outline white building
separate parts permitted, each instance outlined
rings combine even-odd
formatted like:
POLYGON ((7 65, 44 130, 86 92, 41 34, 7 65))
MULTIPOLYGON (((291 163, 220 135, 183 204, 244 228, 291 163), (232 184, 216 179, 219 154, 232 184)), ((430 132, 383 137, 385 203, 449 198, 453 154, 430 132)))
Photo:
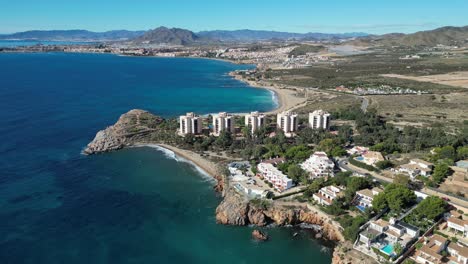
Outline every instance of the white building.
POLYGON ((341 188, 334 186, 328 186, 321 188, 318 193, 313 194, 313 199, 322 205, 330 206, 333 202, 335 200, 343 194, 341 188))
POLYGON ((274 166, 270 163, 265 163, 263 162, 258 164, 257 168, 258 170, 259 176, 264 178, 265 179, 269 182, 273 184, 274 188, 280 192, 281 192, 290 188, 293 187, 293 183, 291 179, 289 178, 274 166))
POLYGON ((192 134, 196 135, 202 133, 202 119, 198 116, 196 115, 192 112, 191 112, 179 117, 179 134, 183 136, 187 135, 188 134, 192 134))
POLYGON ((315 152, 314 154, 310 156, 307 160, 300 164, 300 167, 306 171, 310 174, 311 178, 319 178, 323 177, 334 176, 333 170, 334 166, 334 162, 330 160, 325 152, 315 152))
POLYGON ((321 110, 317 110, 309 114, 309 126, 314 129, 323 129, 328 130, 330 126, 330 115, 328 112, 321 110))
POLYGON ((449 230, 457 232, 463 234, 463 236, 468 237, 468 221, 454 217, 449 217, 451 218, 447 219, 447 226, 449 229, 449 230))
POLYGON ((423 175, 421 176, 427 177, 431 175, 433 168, 433 164, 420 159, 413 159, 409 161, 411 162, 410 163, 401 165, 398 170, 400 173, 404 173, 409 175, 412 179, 418 175, 423 175))
POLYGON ((372 207, 372 203, 375 196, 382 192, 383 192, 383 190, 377 187, 372 188, 374 189, 365 189, 357 191, 353 203, 360 207, 362 207, 358 209, 363 209, 372 207))
POLYGON ((283 113, 278 113, 277 118, 277 125, 278 129, 281 129, 285 134, 285 135, 289 137, 294 135, 294 134, 298 129, 298 118, 297 114, 289 112, 281 112, 283 113))
POLYGON ((250 126, 252 135, 257 129, 258 129, 263 126, 264 126, 265 122, 265 115, 261 114, 257 111, 249 113, 245 117, 245 126, 250 126))
POLYGON ((213 130, 212 134, 215 136, 219 136, 223 130, 224 131, 225 131, 233 133, 235 132, 234 122, 234 118, 230 115, 225 112, 221 112, 217 115, 213 115, 213 121, 212 126, 213 124, 213 130))

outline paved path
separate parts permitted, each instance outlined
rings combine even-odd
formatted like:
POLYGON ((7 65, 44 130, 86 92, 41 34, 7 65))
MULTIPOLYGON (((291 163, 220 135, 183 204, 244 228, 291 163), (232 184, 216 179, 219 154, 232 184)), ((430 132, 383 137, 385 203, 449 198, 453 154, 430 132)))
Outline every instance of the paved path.
POLYGON ((362 97, 363 101, 362 99, 361 109, 364 113, 366 112, 369 104, 369 99, 366 97, 362 97))

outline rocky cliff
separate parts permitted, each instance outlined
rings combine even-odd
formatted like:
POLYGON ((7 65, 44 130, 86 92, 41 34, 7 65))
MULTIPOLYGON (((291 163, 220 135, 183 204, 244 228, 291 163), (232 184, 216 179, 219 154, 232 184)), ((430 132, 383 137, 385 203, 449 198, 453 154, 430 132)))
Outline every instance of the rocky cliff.
POLYGON ((232 225, 247 225, 251 224, 259 226, 263 226, 274 223, 280 226, 288 225, 309 224, 317 225, 321 227, 321 234, 324 239, 336 241, 342 241, 342 236, 338 229, 327 219, 305 208, 301 208, 281 206, 270 202, 256 200, 250 201, 238 194, 233 189, 229 189, 226 193, 224 199, 216 209, 216 218, 218 223, 232 225))
POLYGON ((92 142, 88 144, 86 148, 83 152, 86 154, 93 154, 111 151, 123 148, 124 146, 128 146, 137 143, 147 142, 149 133, 157 132, 157 127, 163 120, 163 119, 148 112, 143 110, 134 109, 122 115, 114 125, 110 126, 105 129, 98 132, 92 142))

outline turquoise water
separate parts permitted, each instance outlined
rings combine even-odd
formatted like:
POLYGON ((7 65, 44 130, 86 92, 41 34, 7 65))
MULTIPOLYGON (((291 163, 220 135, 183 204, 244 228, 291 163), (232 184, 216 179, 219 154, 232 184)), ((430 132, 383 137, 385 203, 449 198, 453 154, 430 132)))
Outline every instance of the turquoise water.
POLYGON ((387 245, 380 249, 388 255, 391 255, 392 254, 394 250, 393 245, 389 244, 387 244, 387 245))
POLYGON ((356 160, 361 161, 365 160, 364 159, 364 157, 360 156, 359 155, 356 159, 356 160))
POLYGON ((94 136, 97 131, 115 122, 120 114, 134 108, 144 108, 168 117, 196 109, 201 113, 221 111, 241 112, 253 110, 267 111, 275 107, 271 93, 261 89, 254 89, 232 79, 225 74, 229 71, 247 67, 212 60, 140 58, 85 54, 0 54, 0 157, 0 264, 35 263, 243 263, 301 263, 312 260, 316 263, 330 263, 330 251, 317 242, 309 232, 301 231, 299 236, 293 237, 294 228, 267 230, 273 240, 266 243, 256 243, 250 239, 251 228, 224 226, 215 224, 214 211, 221 198, 212 191, 213 181, 191 165, 174 157, 171 153, 148 147, 128 149, 103 155, 83 156, 80 151, 94 136))

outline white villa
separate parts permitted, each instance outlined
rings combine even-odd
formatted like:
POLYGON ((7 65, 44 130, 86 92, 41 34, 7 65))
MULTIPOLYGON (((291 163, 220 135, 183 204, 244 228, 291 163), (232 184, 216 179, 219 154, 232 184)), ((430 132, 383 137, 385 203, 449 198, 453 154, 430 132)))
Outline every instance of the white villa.
POLYGON ((294 113, 288 112, 277 113, 277 127, 284 132, 287 137, 291 137, 295 135, 294 134, 298 129, 298 115, 294 113))
POLYGON ((407 174, 413 179, 418 175, 423 175, 421 176, 427 177, 431 175, 433 168, 433 164, 420 159, 411 159, 409 164, 404 164, 399 167, 398 172, 407 174))
POLYGON ((265 125, 265 115, 261 114, 257 111, 249 113, 245 117, 245 124, 246 126, 250 126, 251 130, 251 133, 253 133, 259 128, 265 125))
POLYGON ((429 239, 425 241, 423 246, 418 250, 417 250, 413 259, 418 263, 423 264, 440 264, 444 263, 457 264, 468 264, 468 248, 461 244, 453 242, 448 241, 448 239, 438 234, 434 234, 429 239), (444 258, 444 252, 446 253, 444 258))
POLYGON ((227 131, 233 133, 235 132, 234 122, 234 118, 230 115, 225 112, 220 112, 219 114, 215 115, 213 115, 213 119, 212 123, 213 127, 213 132, 211 133, 215 136, 219 136, 220 135, 222 131, 227 131))
POLYGON ((468 238, 468 221, 466 220, 455 217, 451 216, 453 217, 448 218, 447 221, 447 226, 449 230, 463 234, 463 236, 468 238))
POLYGON ((313 178, 330 177, 329 176, 333 177, 334 175, 333 171, 334 167, 334 164, 332 160, 330 160, 325 152, 315 152, 314 154, 310 156, 307 160, 300 164, 300 167, 310 174, 310 177, 313 178))
POLYGON ((361 210, 372 207, 372 203, 375 196, 382 192, 383 192, 383 190, 377 187, 375 187, 371 189, 365 189, 357 191, 353 203, 354 204, 361 210))
POLYGON ((188 134, 192 134, 194 135, 201 134, 202 132, 202 119, 198 116, 193 113, 194 112, 190 112, 185 115, 179 117, 179 135, 184 136, 188 134))
POLYGON ((323 129, 328 130, 330 127, 330 115, 328 112, 321 110, 317 110, 309 114, 309 126, 314 129, 323 129))
POLYGON ((278 191, 281 192, 290 188, 293 187, 293 183, 291 179, 289 178, 274 166, 272 165, 274 164, 262 162, 257 165, 258 172, 259 176, 265 179, 269 182, 273 184, 274 188, 278 191))
POLYGON ((313 194, 313 199, 318 203, 322 205, 330 206, 333 202, 335 200, 339 197, 343 195, 342 190, 341 188, 334 186, 327 186, 322 188, 321 188, 318 193, 313 194))

